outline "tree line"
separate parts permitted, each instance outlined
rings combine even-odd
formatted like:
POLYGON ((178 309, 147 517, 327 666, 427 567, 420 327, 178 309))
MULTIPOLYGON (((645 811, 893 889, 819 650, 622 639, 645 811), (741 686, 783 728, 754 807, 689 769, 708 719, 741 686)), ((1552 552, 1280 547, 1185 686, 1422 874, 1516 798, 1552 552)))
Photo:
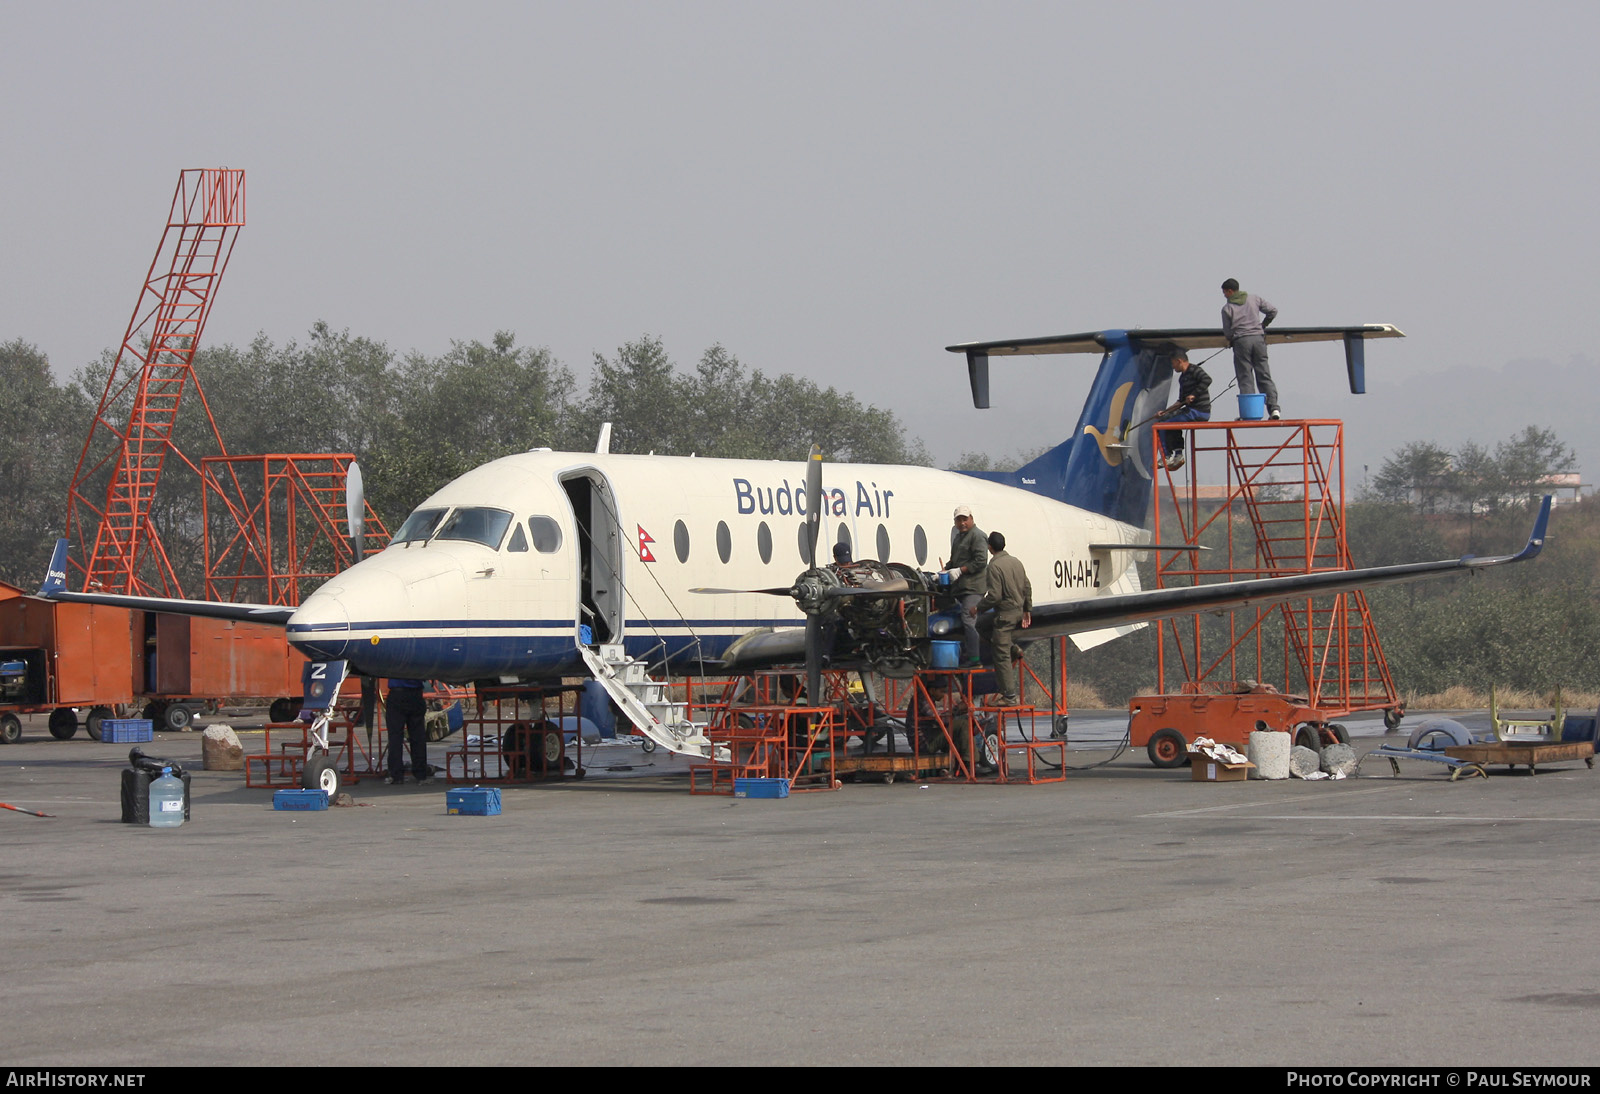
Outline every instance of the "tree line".
MULTIPOLYGON (((397 353, 380 341, 336 330, 319 321, 304 339, 279 344, 263 334, 248 344, 201 347, 193 363, 228 454, 350 452, 362 462, 369 501, 390 530, 434 490, 480 463, 535 447, 593 451, 602 422, 612 421, 611 451, 803 461, 812 443, 820 443, 831 461, 929 463, 928 454, 892 411, 863 403, 853 395, 788 374, 772 375, 748 366, 722 345, 707 348, 690 370, 677 365, 660 339, 647 335, 594 358, 586 384, 546 349, 520 346, 512 332, 498 332, 487 341, 455 341, 443 354, 397 353)), ((68 488, 114 358, 111 350, 58 384, 38 347, 18 339, 0 345, 0 477, 11 495, 0 513, 0 578, 25 588, 38 580, 65 519, 68 488)), ((199 479, 176 461, 168 461, 151 515, 187 593, 199 595, 202 565, 199 479)), ((176 446, 192 461, 219 454, 199 399, 188 394, 172 432, 176 446)), ((111 446, 114 438, 100 429, 91 462, 111 446)), ((126 403, 107 415, 115 422, 126 422, 126 403)))

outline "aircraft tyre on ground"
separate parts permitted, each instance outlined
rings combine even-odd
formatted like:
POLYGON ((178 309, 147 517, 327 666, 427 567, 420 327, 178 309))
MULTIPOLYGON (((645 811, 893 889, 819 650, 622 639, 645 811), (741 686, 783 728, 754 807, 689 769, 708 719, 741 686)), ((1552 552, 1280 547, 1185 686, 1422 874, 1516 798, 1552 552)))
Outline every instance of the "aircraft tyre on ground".
POLYGON ((564 737, 560 730, 556 729, 544 731, 542 745, 546 769, 562 770, 562 759, 564 755, 564 737))
POLYGON ((1418 724, 1408 738, 1408 749, 1441 750, 1448 747, 1472 744, 1471 732, 1460 723, 1451 719, 1441 718, 1429 718, 1418 724))
POLYGON ((97 706, 90 710, 84 721, 85 731, 89 738, 94 741, 100 741, 102 736, 101 729, 102 723, 105 719, 113 717, 114 713, 109 707, 97 706))
POLYGON ((273 723, 285 723, 293 721, 301 708, 301 699, 284 697, 273 700, 269 708, 269 720, 273 723))
POLYGON ((1147 745, 1147 754, 1152 764, 1159 768, 1179 768, 1189 762, 1187 743, 1182 734, 1172 728, 1164 728, 1151 735, 1147 745))
POLYGON ((8 744, 18 742, 22 735, 22 728, 19 716, 9 712, 0 715, 0 743, 8 744))
POLYGON ((51 712, 49 719, 49 730, 52 736, 60 741, 72 738, 76 734, 78 727, 78 720, 75 711, 71 708, 58 708, 51 712))
POLYGON ((318 754, 307 759, 302 769, 301 786, 305 789, 321 789, 327 792, 330 802, 338 793, 340 786, 340 775, 336 766, 330 757, 318 754))

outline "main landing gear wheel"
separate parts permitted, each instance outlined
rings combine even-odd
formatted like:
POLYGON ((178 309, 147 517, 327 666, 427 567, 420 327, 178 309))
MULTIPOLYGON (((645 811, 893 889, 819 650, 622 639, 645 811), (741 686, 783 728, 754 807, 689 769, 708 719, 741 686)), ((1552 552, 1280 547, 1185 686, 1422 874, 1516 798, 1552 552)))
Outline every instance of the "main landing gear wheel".
POLYGON ((22 728, 20 720, 15 714, 7 713, 0 715, 0 743, 10 744, 19 741, 22 735, 22 728))
POLYGON ((321 789, 327 792, 330 801, 337 795, 340 785, 340 776, 337 768, 329 756, 317 755, 307 760, 302 769, 301 786, 305 789, 321 789))
POLYGON ((1181 733, 1173 729, 1167 728, 1158 731, 1151 736, 1147 745, 1147 754, 1152 764, 1157 767, 1170 769, 1184 766, 1188 761, 1187 743, 1181 733))
POLYGON ((552 768, 561 771, 561 761, 564 754, 564 739, 560 731, 556 730, 544 732, 542 746, 547 769, 552 768))
POLYGON ((102 725, 103 721, 114 716, 114 712, 108 707, 98 706, 91 709, 85 720, 84 724, 86 733, 91 740, 99 742, 102 738, 102 725))
POLYGON ((78 722, 76 714, 71 708, 59 708, 51 712, 49 719, 49 731, 53 737, 59 740, 66 740, 71 738, 76 734, 78 727, 78 722))

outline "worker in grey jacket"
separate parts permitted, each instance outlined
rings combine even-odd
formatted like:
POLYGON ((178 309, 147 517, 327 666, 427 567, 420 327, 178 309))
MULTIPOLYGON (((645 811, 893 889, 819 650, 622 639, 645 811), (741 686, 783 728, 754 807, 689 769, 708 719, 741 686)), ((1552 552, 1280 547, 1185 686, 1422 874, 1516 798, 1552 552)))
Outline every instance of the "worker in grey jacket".
POLYGON ((1265 330, 1277 316, 1278 310, 1263 298, 1240 289, 1238 280, 1230 278, 1223 282, 1221 287, 1227 301, 1221 310, 1223 335, 1233 350, 1236 376, 1240 394, 1260 393, 1264 395, 1269 418, 1276 420, 1280 418, 1278 392, 1270 373, 1265 330))
POLYGON ((1015 706, 1019 704, 1018 677, 1015 660, 1021 656, 1014 643, 1015 629, 1031 627, 1032 587, 1021 561, 1005 551, 1006 540, 1002 532, 989 533, 987 544, 992 554, 987 570, 987 591, 981 605, 994 608, 991 644, 1001 706, 1015 706))
POLYGON ((942 565, 952 593, 958 599, 963 632, 961 655, 963 667, 980 666, 979 639, 976 622, 979 604, 987 588, 985 572, 989 560, 985 534, 977 528, 970 508, 962 504, 955 509, 951 537, 951 552, 948 562, 942 565))

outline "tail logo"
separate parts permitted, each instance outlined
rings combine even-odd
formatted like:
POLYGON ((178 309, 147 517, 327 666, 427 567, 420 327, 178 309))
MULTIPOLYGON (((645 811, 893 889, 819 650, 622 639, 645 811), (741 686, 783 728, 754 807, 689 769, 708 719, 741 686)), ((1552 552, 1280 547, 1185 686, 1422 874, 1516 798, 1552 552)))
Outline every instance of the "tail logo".
POLYGON ((1110 466, 1118 466, 1125 456, 1121 448, 1115 447, 1121 440, 1123 407, 1134 385, 1131 380, 1118 387, 1111 400, 1104 433, 1092 425, 1085 425, 1083 432, 1093 436, 1102 456, 1110 466))

